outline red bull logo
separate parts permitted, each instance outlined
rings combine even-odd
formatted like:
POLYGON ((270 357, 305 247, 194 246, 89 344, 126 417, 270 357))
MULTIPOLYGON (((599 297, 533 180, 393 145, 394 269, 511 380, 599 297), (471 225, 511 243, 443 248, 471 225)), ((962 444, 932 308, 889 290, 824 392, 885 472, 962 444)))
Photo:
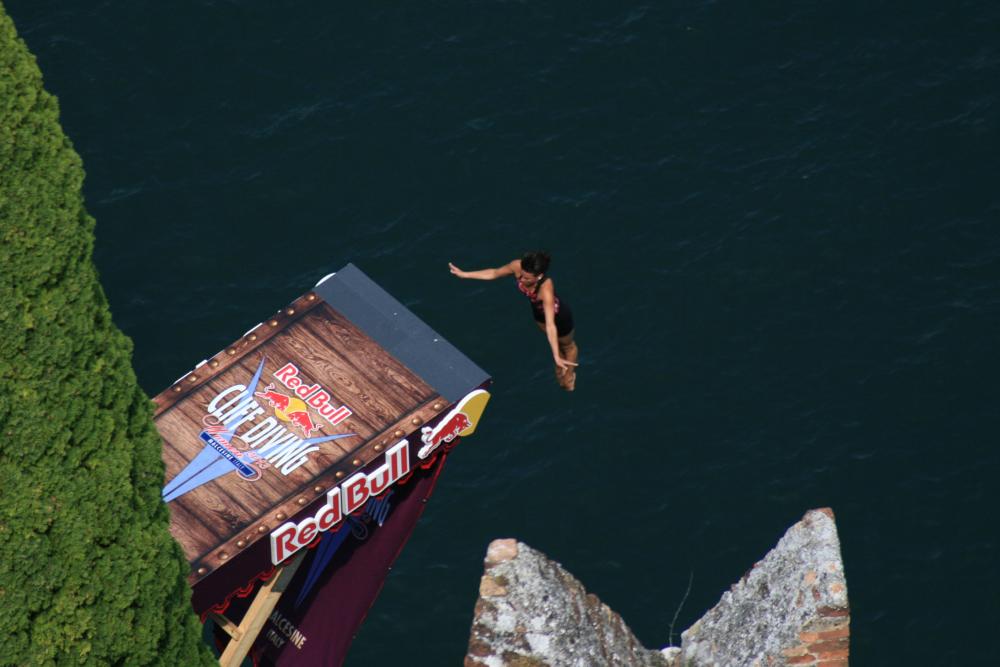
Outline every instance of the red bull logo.
POLYGON ((314 431, 318 431, 319 427, 315 424, 307 409, 306 403, 296 397, 287 395, 274 391, 274 383, 267 386, 263 392, 255 392, 254 395, 265 399, 275 411, 275 415, 281 420, 298 426, 305 437, 309 437, 314 431))
POLYGON ((435 427, 423 427, 421 439, 424 444, 418 452, 418 457, 423 459, 443 443, 450 443, 464 431, 472 426, 470 419, 462 412, 453 412, 435 427))
POLYGON ((315 410, 325 420, 331 425, 335 426, 345 420, 352 414, 352 410, 345 405, 337 406, 331 402, 332 394, 319 384, 309 384, 303 381, 300 375, 300 371, 294 363, 288 362, 273 375, 280 383, 293 392, 292 400, 299 400, 315 410))
POLYGON ((453 415, 438 427, 432 430, 426 429, 427 433, 423 441, 434 449, 444 442, 451 442, 462 431, 469 427, 471 423, 467 416, 460 412, 453 415))
POLYGON ((425 459, 443 443, 451 443, 455 438, 471 435, 475 430, 477 424, 489 399, 489 393, 481 389, 477 389, 468 394, 442 419, 434 426, 422 427, 421 432, 421 440, 423 445, 418 452, 419 459, 425 459))
MULTIPOLYGON (((203 423, 205 427, 198 436, 204 447, 186 466, 163 487, 162 496, 165 502, 170 502, 199 487, 229 473, 236 472, 244 479, 251 482, 259 480, 263 470, 270 469, 273 473, 288 476, 308 464, 324 443, 358 435, 349 433, 309 436, 320 429, 302 397, 275 391, 275 384, 270 384, 262 391, 257 391, 267 357, 262 357, 253 376, 247 384, 234 384, 221 390, 208 402, 203 423), (274 409, 273 416, 266 416, 267 409, 260 404, 267 402, 274 409)), ((340 422, 352 413, 346 407, 342 407, 340 422)), ((314 390, 305 397, 313 398, 314 390)))

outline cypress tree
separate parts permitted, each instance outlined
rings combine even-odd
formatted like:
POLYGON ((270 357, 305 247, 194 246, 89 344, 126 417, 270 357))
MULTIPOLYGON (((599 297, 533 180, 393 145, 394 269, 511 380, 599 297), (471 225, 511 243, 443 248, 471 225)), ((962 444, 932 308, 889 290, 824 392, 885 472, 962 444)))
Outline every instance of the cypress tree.
POLYGON ((151 403, 138 386, 130 364, 131 342, 114 326, 92 260, 94 220, 85 212, 81 190, 84 174, 81 161, 59 125, 57 99, 44 91, 38 66, 0 4, 0 664, 159 664, 175 666, 213 664, 190 606, 186 562, 168 531, 168 514, 159 492, 163 479, 159 439, 151 419, 151 403))

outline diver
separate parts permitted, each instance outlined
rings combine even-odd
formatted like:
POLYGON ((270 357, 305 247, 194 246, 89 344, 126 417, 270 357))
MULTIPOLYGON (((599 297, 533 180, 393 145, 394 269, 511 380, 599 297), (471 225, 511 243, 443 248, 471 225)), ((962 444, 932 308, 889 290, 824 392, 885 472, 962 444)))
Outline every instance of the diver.
POLYGON ((567 391, 574 391, 575 387, 578 349, 574 339, 574 323, 569 305, 556 295, 553 283, 547 274, 551 258, 547 252, 533 251, 500 267, 473 271, 463 271, 449 261, 448 266, 452 274, 463 279, 492 280, 510 275, 515 276, 517 289, 528 298, 534 319, 539 328, 546 334, 555 364, 555 374, 558 384, 567 391))

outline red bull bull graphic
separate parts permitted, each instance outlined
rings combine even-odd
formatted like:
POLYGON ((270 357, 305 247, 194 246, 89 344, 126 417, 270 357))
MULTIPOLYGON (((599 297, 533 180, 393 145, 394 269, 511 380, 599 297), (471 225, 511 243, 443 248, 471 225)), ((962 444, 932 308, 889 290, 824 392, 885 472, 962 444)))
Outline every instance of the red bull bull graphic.
POLYGON ((275 385, 272 383, 267 385, 264 392, 255 392, 255 396, 261 397, 267 400, 271 407, 275 408, 275 411, 285 412, 289 407, 291 403, 291 397, 277 392, 273 391, 275 385))
POLYGON ((299 411, 287 413, 290 420, 298 426, 307 437, 314 431, 319 430, 319 427, 314 424, 307 411, 299 411))
POLYGON ((272 383, 267 386, 264 392, 255 392, 255 396, 263 398, 274 408, 275 414, 278 418, 292 423, 298 426, 305 437, 309 437, 313 431, 320 430, 313 421, 306 408, 306 404, 300 399, 273 391, 275 385, 272 383))
POLYGON ((425 445, 418 454, 423 459, 443 443, 450 443, 464 430, 471 426, 468 416, 461 412, 450 414, 448 419, 442 421, 438 426, 433 428, 423 427, 421 438, 425 445))
POLYGON ((364 508, 370 499, 382 494, 411 471, 409 441, 403 439, 386 451, 383 464, 369 473, 358 472, 327 492, 326 501, 313 516, 298 523, 287 522, 272 532, 270 538, 272 563, 277 565, 313 542, 318 535, 339 525, 344 518, 364 508))
MULTIPOLYGON (((306 402, 295 395, 290 396, 274 391, 275 384, 270 384, 261 392, 256 391, 267 359, 262 358, 249 384, 236 384, 222 390, 209 402, 199 438, 205 445, 203 450, 162 489, 163 500, 169 502, 200 486, 229 473, 235 472, 246 481, 255 481, 261 478, 264 470, 270 469, 276 474, 287 476, 308 462, 310 455, 318 451, 322 443, 357 435, 353 433, 309 437, 320 429, 310 414, 306 402), (262 398, 275 413, 260 419, 267 411, 256 398, 262 398)), ((352 412, 345 406, 340 406, 338 424, 352 412)), ((329 404, 329 393, 321 389, 326 396, 329 404)), ((317 391, 310 391, 309 396, 314 396, 317 391)))
POLYGON ((477 389, 467 395, 448 413, 435 426, 423 427, 421 431, 421 439, 423 445, 418 452, 419 459, 425 459, 443 443, 450 443, 457 437, 471 435, 474 431, 490 396, 485 390, 477 389))

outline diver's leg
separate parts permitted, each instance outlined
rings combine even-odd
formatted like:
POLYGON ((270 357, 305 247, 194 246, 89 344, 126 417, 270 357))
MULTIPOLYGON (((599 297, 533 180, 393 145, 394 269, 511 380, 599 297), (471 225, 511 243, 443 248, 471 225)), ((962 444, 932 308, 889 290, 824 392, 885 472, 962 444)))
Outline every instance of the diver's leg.
MULTIPOLYGON (((558 346, 560 355, 568 361, 576 363, 578 358, 578 348, 574 340, 574 333, 572 330, 569 334, 558 338, 558 346)), ((557 383, 564 389, 572 392, 575 388, 576 370, 574 366, 565 371, 554 365, 555 376, 557 383)), ((535 321, 540 331, 545 332, 545 324, 541 322, 535 321)))
MULTIPOLYGON (((565 373, 559 367, 554 365, 555 378, 560 387, 565 388, 565 381, 564 377, 565 373)), ((545 324, 536 320, 536 324, 543 335, 546 331, 545 324)), ((563 355, 563 347, 560 341, 559 346, 560 354, 563 355)))
MULTIPOLYGON (((578 347, 574 339, 574 332, 572 332, 558 339, 560 354, 564 359, 570 362, 577 363, 578 359, 578 347)), ((565 371, 561 375, 560 385, 568 391, 574 391, 576 378, 576 367, 574 366, 565 371)))

